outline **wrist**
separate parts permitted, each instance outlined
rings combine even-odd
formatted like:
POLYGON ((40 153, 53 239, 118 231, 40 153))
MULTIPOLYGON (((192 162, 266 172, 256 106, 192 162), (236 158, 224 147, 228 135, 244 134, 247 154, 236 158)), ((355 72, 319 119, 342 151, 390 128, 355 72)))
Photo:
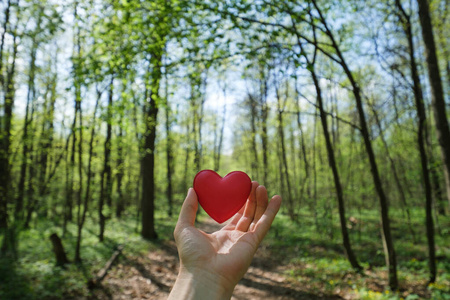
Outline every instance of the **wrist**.
POLYGON ((205 270, 194 268, 187 269, 181 265, 177 279, 173 288, 169 296, 169 299, 208 299, 215 300, 230 299, 234 290, 234 286, 225 280, 221 275, 213 274, 205 270))

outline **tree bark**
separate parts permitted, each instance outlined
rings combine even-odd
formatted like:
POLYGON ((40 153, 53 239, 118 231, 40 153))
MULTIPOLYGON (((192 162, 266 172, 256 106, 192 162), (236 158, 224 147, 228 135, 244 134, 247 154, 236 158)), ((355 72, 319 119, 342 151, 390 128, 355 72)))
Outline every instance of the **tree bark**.
POLYGON ((55 252, 56 260, 56 265, 58 266, 62 266, 70 262, 67 258, 62 242, 58 235, 54 233, 50 235, 50 239, 52 243, 54 254, 55 252))
POLYGON ((360 266, 352 249, 348 232, 346 222, 345 206, 344 201, 343 191, 337 166, 334 151, 331 140, 330 135, 328 131, 328 126, 327 117, 324 108, 322 94, 318 79, 315 73, 314 69, 312 69, 311 74, 315 87, 316 91, 317 101, 319 108, 320 118, 323 130, 327 152, 329 164, 332 170, 338 203, 340 222, 341 232, 343 240, 344 250, 345 248, 346 255, 351 265, 355 270, 360 271, 362 270, 362 267, 360 266))
POLYGON ((215 154, 214 165, 214 170, 218 172, 220 168, 220 164, 222 148, 224 131, 225 126, 226 110, 226 102, 224 105, 222 116, 222 122, 219 134, 219 139, 218 144, 216 148, 215 154))
POLYGON ((393 174, 395 183, 397 187, 398 191, 400 195, 401 202, 406 212, 407 218, 408 227, 410 231, 412 237, 413 243, 416 243, 416 239, 414 230, 412 226, 411 220, 411 216, 409 208, 406 199, 405 193, 402 184, 401 184, 399 175, 396 168, 394 160, 391 155, 389 149, 387 142, 384 136, 380 120, 379 119, 378 114, 373 105, 370 105, 373 113, 375 121, 380 132, 380 138, 382 142, 386 152, 387 157, 390 163, 391 170, 393 174))
POLYGON ((317 117, 314 118, 313 131, 313 138, 312 136, 313 142, 312 156, 313 163, 312 161, 313 183, 312 205, 312 207, 314 218, 314 223, 317 231, 320 231, 318 219, 317 204, 318 199, 317 198, 317 165, 316 161, 317 153, 317 117))
POLYGON ((199 119, 197 103, 197 99, 199 96, 196 90, 198 88, 199 84, 197 81, 196 75, 195 74, 191 76, 191 93, 190 97, 192 114, 193 114, 192 121, 193 145, 194 143, 194 163, 196 172, 200 171, 201 165, 200 159, 201 161, 199 145, 198 139, 199 140, 198 134, 199 130, 197 129, 198 119, 199 119))
POLYGON ((9 188, 10 182, 10 161, 9 163, 10 155, 11 133, 12 117, 15 95, 15 76, 16 66, 17 50, 18 46, 16 33, 14 33, 13 44, 12 62, 10 67, 7 72, 4 101, 4 105, 3 124, 1 124, 0 141, 0 229, 5 228, 6 230, 8 223, 8 201, 10 194, 9 188))
MULTIPOLYGON (((18 194, 16 199, 15 216, 21 219, 23 212, 23 208, 25 188, 26 176, 26 172, 28 165, 29 143, 29 127, 33 120, 33 113, 30 114, 30 110, 33 111, 32 107, 35 96, 35 88, 34 84, 35 72, 35 65, 37 48, 38 44, 35 40, 35 36, 33 36, 31 55, 30 62, 28 83, 27 100, 25 116, 24 123, 24 127, 22 137, 22 161, 21 165, 19 183, 17 188, 18 194)), ((33 201, 30 198, 29 201, 33 201)))
POLYGON ((368 128, 360 89, 341 52, 339 47, 334 38, 333 34, 330 30, 326 21, 322 13, 317 4, 317 0, 311 0, 318 13, 320 20, 325 28, 325 30, 339 59, 340 64, 348 78, 352 87, 352 91, 355 98, 357 111, 359 118, 361 130, 366 150, 371 168, 371 172, 377 194, 379 199, 381 211, 381 220, 383 243, 387 267, 388 267, 389 279, 389 285, 392 290, 397 290, 398 286, 397 269, 397 264, 395 251, 391 232, 388 208, 388 201, 384 191, 379 173, 374 151, 373 151, 368 128))
POLYGON ((172 193, 173 195, 172 180, 174 157, 172 146, 171 123, 170 105, 168 99, 167 84, 168 86, 167 76, 165 82, 166 87, 166 91, 165 95, 166 99, 166 105, 165 109, 166 117, 165 130, 166 128, 166 159, 167 181, 167 186, 166 193, 168 204, 168 216, 172 218, 173 212, 173 204, 172 193))
POLYGON ((257 136, 257 123, 258 115, 257 106, 257 102, 253 95, 249 94, 248 97, 248 102, 250 110, 251 134, 251 147, 250 151, 251 151, 253 157, 253 161, 251 163, 252 174, 253 178, 259 178, 259 162, 258 155, 256 138, 257 136))
MULTIPOLYGON (((267 88, 265 86, 264 90, 265 91, 260 100, 261 102, 261 144, 262 148, 263 166, 263 182, 266 183, 268 179, 268 163, 269 165, 268 158, 268 135, 267 122, 269 109, 267 105, 267 97, 266 99, 267 93, 267 88)), ((266 83, 263 85, 266 86, 266 83)))
MULTIPOLYGON (((281 171, 284 175, 286 181, 287 189, 286 193, 288 197, 289 215, 292 221, 295 219, 294 210, 294 203, 293 203, 291 187, 289 174, 288 170, 286 150, 285 142, 284 127, 283 112, 285 104, 282 105, 278 87, 276 87, 276 93, 278 108, 277 116, 278 124, 278 133, 280 141, 281 153, 281 159, 283 167, 281 171)), ((288 97, 288 95, 285 96, 288 97)))
POLYGON ((187 190, 188 188, 188 184, 187 179, 189 172, 188 165, 189 167, 190 149, 190 142, 189 144, 190 138, 190 129, 189 118, 187 121, 186 129, 185 142, 186 140, 185 155, 184 165, 183 184, 183 191, 187 190))
POLYGON ((201 170, 202 162, 202 150, 203 152, 202 133, 203 113, 205 98, 205 93, 200 91, 203 89, 206 89, 206 81, 208 69, 204 69, 201 73, 196 73, 191 75, 191 96, 190 94, 191 107, 193 114, 193 119, 192 128, 194 136, 194 162, 195 168, 197 172, 201 170))
POLYGON ((47 170, 48 168, 48 159, 52 145, 53 141, 54 127, 54 112, 57 95, 56 92, 57 88, 57 77, 56 73, 54 73, 51 80, 48 84, 49 95, 46 99, 45 106, 45 115, 46 117, 42 125, 42 129, 38 148, 40 152, 39 155, 39 188, 38 186, 39 194, 40 199, 47 193, 48 185, 50 177, 47 170))
MULTIPOLYGON (((361 272, 362 268, 359 264, 351 246, 349 234, 347 228, 343 190, 337 165, 332 141, 328 129, 327 115, 325 111, 322 94, 322 90, 320 86, 319 80, 315 71, 315 66, 317 50, 316 48, 312 59, 309 59, 305 54, 304 56, 309 67, 310 74, 313 81, 316 93, 316 99, 325 140, 329 166, 332 170, 337 199, 338 201, 338 207, 340 220, 341 234, 342 234, 343 244, 347 258, 355 271, 361 272)), ((303 52, 303 47, 300 42, 298 44, 303 52)))
POLYGON ((448 203, 450 208, 450 131, 446 113, 446 108, 443 90, 435 44, 428 0, 417 0, 419 11, 419 15, 422 31, 422 35, 425 47, 425 53, 428 69, 429 80, 431 89, 431 99, 438 139, 440 145, 445 177, 448 203))
POLYGON ((106 222, 106 217, 103 213, 103 208, 105 204, 111 207, 111 190, 112 186, 111 163, 111 147, 112 125, 112 105, 113 99, 114 77, 112 77, 110 83, 108 100, 107 111, 107 127, 106 138, 104 144, 104 162, 102 174, 101 173, 100 196, 98 209, 99 221, 99 241, 103 242, 104 238, 104 234, 106 222))
POLYGON ((121 113, 120 118, 119 124, 118 145, 117 152, 118 157, 117 164, 117 187, 118 199, 116 207, 116 218, 120 219, 124 210, 125 206, 123 193, 122 189, 124 173, 125 168, 124 163, 124 158, 123 149, 124 145, 123 122, 123 117, 121 113))
MULTIPOLYGON (((432 195, 432 189, 430 177, 428 169, 428 161, 426 147, 427 140, 428 140, 426 111, 423 96, 417 65, 415 59, 415 49, 413 40, 412 25, 410 19, 410 17, 402 7, 400 0, 396 0, 397 6, 403 16, 402 20, 403 26, 408 42, 409 58, 411 74, 413 81, 413 88, 418 119, 418 134, 417 139, 421 162, 423 179, 425 190, 425 197, 427 238, 428 242, 429 262, 430 275, 429 280, 431 282, 435 282, 436 278, 436 263, 435 252, 434 227, 432 213, 432 206, 433 202, 432 195)), ((421 8, 423 13, 423 8, 421 8)))
POLYGON ((93 117, 91 125, 91 134, 89 144, 89 152, 87 174, 87 180, 85 193, 83 207, 83 211, 81 217, 78 221, 77 239, 75 251, 75 262, 81 262, 81 252, 80 250, 82 238, 82 230, 85 222, 86 214, 88 210, 88 206, 91 198, 91 193, 90 191, 92 179, 94 175, 92 171, 92 158, 94 155, 95 124, 97 111, 102 93, 97 90, 97 98, 95 106, 94 111, 93 117))
MULTIPOLYGON (((83 82, 84 84, 82 71, 83 71, 81 51, 82 51, 81 36, 81 29, 77 25, 77 31, 74 37, 75 41, 74 45, 73 54, 76 55, 76 59, 73 63, 74 73, 74 79, 75 105, 76 107, 75 112, 75 116, 78 112, 78 125, 77 129, 78 135, 77 153, 78 159, 78 190, 76 191, 77 209, 77 224, 81 223, 83 218, 81 210, 82 202, 83 180, 83 161, 82 157, 83 151, 83 125, 82 102, 82 98, 81 91, 83 82)), ((77 20, 79 16, 77 12, 78 6, 77 8, 78 3, 75 3, 74 15, 74 19, 77 20)), ((74 142, 72 156, 75 157, 75 151, 76 147, 74 142)))
MULTIPOLYGON (((310 187, 308 183, 310 175, 309 172, 310 169, 307 157, 306 151, 306 147, 303 128, 301 121, 301 112, 300 105, 299 92, 297 86, 297 76, 295 79, 295 94, 297 109, 296 117, 297 124, 300 134, 300 140, 301 152, 303 160, 304 166, 305 176, 301 184, 299 192, 300 200, 299 200, 301 204, 305 187, 306 187, 308 197, 311 198, 311 194, 310 187)), ((300 161, 302 160, 300 157, 300 161)))
POLYGON ((145 103, 145 126, 146 130, 144 136, 144 155, 142 160, 143 168, 142 208, 142 227, 141 234, 144 239, 155 239, 158 237, 155 230, 154 217, 155 180, 154 179, 155 155, 155 145, 157 118, 159 108, 158 103, 160 100, 159 94, 160 82, 162 75, 161 69, 162 65, 161 61, 162 57, 162 53, 153 53, 150 63, 151 70, 149 87, 148 96, 145 103))
POLYGON ((5 42, 5 38, 7 31, 8 33, 8 29, 10 14, 11 4, 11 0, 8 0, 6 7, 4 12, 5 20, 3 24, 1 39, 0 50, 0 84, 3 88, 4 86, 3 67, 3 53, 5 42))
POLYGON ((113 106, 114 84, 114 74, 111 79, 110 86, 110 90, 108 99, 107 116, 107 132, 105 144, 105 154, 104 158, 105 162, 104 168, 105 166, 106 185, 105 189, 106 189, 105 201, 108 207, 112 208, 112 177, 111 164, 112 132, 112 125, 113 121, 112 117, 113 111, 113 106))

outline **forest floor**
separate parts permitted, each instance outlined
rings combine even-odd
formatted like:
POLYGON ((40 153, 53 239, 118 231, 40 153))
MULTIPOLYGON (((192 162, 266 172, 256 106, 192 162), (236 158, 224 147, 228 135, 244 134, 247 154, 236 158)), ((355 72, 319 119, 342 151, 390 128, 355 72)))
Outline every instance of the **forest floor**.
MULTIPOLYGON (((101 289, 97 289, 92 296, 92 299, 166 299, 176 279, 179 264, 176 246, 173 240, 161 242, 159 249, 149 252, 146 256, 130 257, 124 258, 108 275, 103 281, 101 289)), ((335 296, 319 290, 314 294, 297 282, 285 276, 289 266, 283 265, 267 251, 267 247, 263 246, 258 250, 246 275, 239 283, 235 289, 232 299, 342 299, 338 292, 335 296)), ((205 232, 210 232, 220 229, 220 225, 209 219, 197 226, 205 232)))
MULTIPOLYGON (((354 273, 350 270, 334 272, 341 276, 336 278, 334 283, 332 276, 324 275, 308 262, 292 262, 291 258, 285 256, 281 253, 276 254, 269 242, 261 245, 256 254, 248 271, 235 289, 232 299, 367 299, 423 299, 427 298, 440 299, 448 299, 449 294, 444 293, 432 294, 425 279, 406 282, 402 282, 399 293, 389 295, 389 290, 384 290, 387 284, 386 273, 382 268, 366 268, 363 275, 354 273), (359 290, 354 288, 353 282, 361 284, 362 280, 367 288, 359 290), (307 276, 294 276, 297 274, 302 274, 307 276), (310 270, 305 274, 304 269, 310 270), (317 273, 312 272, 315 268, 317 273), (290 264, 285 262, 291 260, 290 264)), ((102 283, 101 288, 95 290, 89 299, 166 299, 176 279, 179 265, 177 250, 174 240, 161 241, 156 249, 149 251, 146 255, 123 257, 120 262, 111 271, 102 283)), ((206 219, 196 226, 206 232, 212 232, 219 229, 219 225, 210 219, 206 219)), ((316 254, 328 249, 315 249, 316 254)))
MULTIPOLYGON (((312 214, 298 215, 298 222, 293 222, 284 214, 279 214, 257 252, 247 273, 234 290, 233 299, 330 299, 403 300, 425 299, 450 300, 450 216, 442 217, 436 233, 436 247, 438 276, 435 284, 427 284, 429 274, 425 231, 422 210, 414 210, 412 215, 415 238, 411 235, 401 212, 392 210, 393 237, 395 241, 398 265, 399 291, 393 292, 387 289, 387 277, 380 234, 379 216, 371 211, 363 211, 355 217, 356 223, 349 228, 355 253, 364 269, 363 275, 353 272, 345 257, 341 243, 339 224, 337 220, 324 217, 314 218, 312 214)), ((83 234, 83 242, 81 248, 82 264, 72 263, 63 268, 55 266, 54 256, 48 236, 56 232, 61 236, 69 258, 73 260, 77 226, 71 222, 64 236, 61 231, 61 224, 48 221, 35 222, 30 229, 21 231, 17 238, 18 243, 16 256, 0 258, 0 300, 21 299, 33 300, 38 299, 166 299, 175 281, 179 267, 178 254, 172 235, 176 220, 160 212, 156 216, 158 240, 152 241, 143 240, 139 233, 139 223, 135 217, 127 216, 120 220, 112 219, 108 221, 104 242, 98 242, 98 225, 94 215, 88 217, 83 234), (122 253, 101 283, 94 289, 88 289, 87 283, 104 266, 119 244, 124 246, 122 253)), ((212 232, 221 227, 201 212, 196 226, 206 232, 212 232)))

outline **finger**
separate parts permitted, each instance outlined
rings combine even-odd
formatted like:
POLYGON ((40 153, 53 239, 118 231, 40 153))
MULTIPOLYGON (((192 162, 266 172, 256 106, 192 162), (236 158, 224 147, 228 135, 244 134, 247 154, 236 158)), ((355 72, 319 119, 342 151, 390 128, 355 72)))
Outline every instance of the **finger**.
POLYGON ((274 195, 268 205, 266 210, 256 225, 254 231, 258 239, 259 244, 263 239, 267 233, 275 217, 279 210, 281 204, 282 198, 278 195, 274 195))
POLYGON ((256 209, 254 217, 250 226, 250 230, 253 230, 259 220, 262 216, 266 210, 268 205, 268 196, 267 191, 265 187, 261 185, 257 188, 256 193, 256 197, 257 201, 256 205, 256 209))
POLYGON ((222 230, 234 230, 236 225, 243 215, 246 205, 243 205, 239 211, 233 216, 230 222, 221 229, 222 230))
POLYGON ((177 226, 181 226, 184 227, 189 226, 193 226, 195 223, 196 214, 198 207, 198 201, 196 193, 194 189, 190 188, 181 209, 177 224, 177 226))
POLYGON ((236 226, 236 230, 242 231, 245 232, 249 229, 250 224, 252 223, 257 205, 257 198, 256 191, 259 186, 259 182, 253 181, 251 191, 245 207, 244 213, 242 217, 239 221, 236 226))
MULTIPOLYGON (((242 206, 240 210, 235 214, 230 222, 220 230, 233 230, 235 229, 238 222, 240 221, 244 214, 244 212, 250 210, 247 208, 249 204, 249 201, 246 201, 246 204, 242 206)), ((258 185, 259 184, 255 181, 256 182, 252 182, 252 189, 248 199, 251 199, 253 203, 255 199, 254 195, 254 187, 253 185, 254 183, 256 188, 258 185)))

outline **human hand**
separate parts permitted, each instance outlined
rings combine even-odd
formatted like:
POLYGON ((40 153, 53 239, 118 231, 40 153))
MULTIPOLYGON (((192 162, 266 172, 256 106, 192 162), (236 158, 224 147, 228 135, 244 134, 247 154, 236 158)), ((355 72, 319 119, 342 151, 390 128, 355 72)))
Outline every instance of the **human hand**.
POLYGON ((246 203, 232 219, 231 222, 218 231, 208 234, 194 227, 198 203, 197 195, 193 189, 189 189, 188 194, 183 204, 174 234, 180 258, 180 269, 178 277, 169 299, 204 299, 230 299, 235 286, 246 272, 259 245, 268 231, 281 205, 281 196, 275 195, 269 203, 266 188, 254 181, 250 195, 246 203))

